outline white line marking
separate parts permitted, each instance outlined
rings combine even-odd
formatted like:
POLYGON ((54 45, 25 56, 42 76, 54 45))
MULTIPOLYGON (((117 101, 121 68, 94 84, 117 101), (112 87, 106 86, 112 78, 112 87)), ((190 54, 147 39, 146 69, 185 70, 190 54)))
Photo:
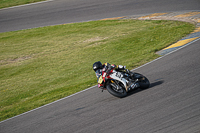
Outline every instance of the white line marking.
POLYGON ((34 109, 21 114, 16 116, 12 117, 0 122, 1 123, 2 123, 15 118, 29 113, 44 107, 58 102, 71 97, 78 94, 91 89, 95 87, 97 87, 97 85, 91 87, 76 93, 68 96, 55 101, 48 104, 42 106, 34 109))
POLYGON ((55 0, 48 0, 44 1, 38 2, 27 4, 16 6, 9 7, 0 9, 1 10, 3 10, 15 8, 27 6, 38 4, 40 4, 53 1, 55 0))
POLYGON ((164 57, 177 51, 187 46, 188 46, 193 43, 199 40, 200 40, 200 38, 197 38, 197 39, 190 42, 186 44, 181 47, 170 52, 154 60, 143 65, 136 68, 130 71, 133 71, 140 68, 145 66, 160 59, 164 57))

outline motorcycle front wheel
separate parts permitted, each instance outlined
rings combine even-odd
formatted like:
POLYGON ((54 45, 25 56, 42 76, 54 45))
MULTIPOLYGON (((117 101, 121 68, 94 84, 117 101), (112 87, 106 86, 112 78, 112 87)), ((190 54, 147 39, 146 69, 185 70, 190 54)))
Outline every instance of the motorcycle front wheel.
POLYGON ((107 83, 106 88, 111 95, 112 93, 112 95, 117 97, 122 98, 128 95, 127 94, 127 93, 124 88, 121 88, 117 90, 115 87, 110 84, 108 84, 107 83))
POLYGON ((139 82, 138 82, 140 86, 141 89, 145 89, 149 88, 150 84, 149 80, 143 75, 139 73, 135 73, 134 75, 134 79, 139 79, 139 82))

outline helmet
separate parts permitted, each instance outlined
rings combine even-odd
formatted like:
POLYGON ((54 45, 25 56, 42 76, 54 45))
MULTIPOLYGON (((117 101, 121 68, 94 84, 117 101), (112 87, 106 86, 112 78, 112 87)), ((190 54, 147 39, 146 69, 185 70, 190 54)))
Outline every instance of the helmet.
POLYGON ((93 69, 96 73, 96 70, 103 68, 102 64, 99 60, 97 63, 96 61, 93 65, 93 69))

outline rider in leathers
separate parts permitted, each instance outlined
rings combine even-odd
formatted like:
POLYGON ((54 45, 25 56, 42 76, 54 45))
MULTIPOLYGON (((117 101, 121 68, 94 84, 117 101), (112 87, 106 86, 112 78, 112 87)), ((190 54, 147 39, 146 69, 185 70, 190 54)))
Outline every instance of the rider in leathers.
POLYGON ((107 73, 113 68, 115 68, 116 71, 123 71, 127 73, 131 73, 130 72, 127 68, 126 70, 126 66, 118 65, 117 66, 114 64, 104 63, 102 66, 102 64, 99 60, 97 63, 96 61, 93 65, 93 70, 95 71, 97 79, 98 85, 99 88, 103 89, 103 81, 104 83, 102 76, 102 71, 106 72, 107 73))

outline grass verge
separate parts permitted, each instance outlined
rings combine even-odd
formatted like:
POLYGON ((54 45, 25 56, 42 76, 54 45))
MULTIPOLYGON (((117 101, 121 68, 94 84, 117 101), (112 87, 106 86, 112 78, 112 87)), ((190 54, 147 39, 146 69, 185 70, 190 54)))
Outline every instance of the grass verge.
POLYGON ((0 0, 0 9, 3 8, 5 8, 15 6, 26 4, 28 4, 36 2, 44 1, 46 0, 0 0))
POLYGON ((155 52, 175 42, 188 34, 195 29, 194 25, 188 23, 175 21, 158 21, 120 20, 108 20, 106 21, 95 21, 53 26, 10 32, 0 33, 0 107, 0 121, 4 120, 27 111, 46 104, 85 89, 96 84, 96 78, 91 66, 95 61, 99 61, 112 63, 126 65, 128 69, 132 69, 150 61, 158 57, 155 52))

